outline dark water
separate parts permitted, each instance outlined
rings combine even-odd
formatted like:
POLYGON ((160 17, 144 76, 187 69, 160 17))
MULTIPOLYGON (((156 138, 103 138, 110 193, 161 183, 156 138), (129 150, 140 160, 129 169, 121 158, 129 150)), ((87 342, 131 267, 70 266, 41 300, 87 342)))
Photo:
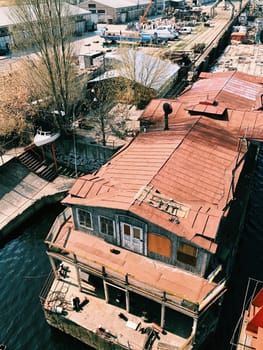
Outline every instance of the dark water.
MULTIPOLYGON (((45 212, 38 214, 36 222, 30 222, 26 228, 18 232, 19 236, 8 243, 0 250, 0 278, 1 282, 0 297, 0 342, 7 344, 10 350, 88 350, 87 346, 60 332, 53 329, 46 324, 39 300, 39 294, 47 275, 51 269, 45 250, 46 248, 43 240, 60 209, 46 208, 45 212)), ((232 279, 223 306, 221 318, 217 334, 209 344, 205 346, 205 350, 231 350, 230 339, 240 314, 247 283, 249 276, 263 281, 263 159, 263 146, 259 152, 257 167, 255 173, 254 184, 239 252, 232 279)))
POLYGON ((45 252, 46 247, 43 241, 51 225, 59 211, 58 208, 52 208, 48 207, 44 212, 38 214, 35 222, 29 222, 27 227, 20 232, 16 232, 19 236, 8 243, 0 250, 0 279, 1 283, 0 296, 0 343, 6 344, 9 350, 71 350, 75 349, 82 350, 87 349, 87 346, 64 334, 49 327, 45 320, 39 301, 39 294, 47 275, 50 271, 50 266, 48 258, 45 252))
POLYGON ((241 313, 249 277, 263 281, 263 198, 263 145, 262 143, 258 156, 257 165, 255 171, 252 190, 250 198, 243 231, 241 235, 240 245, 228 291, 224 300, 221 316, 217 333, 214 338, 211 344, 203 350, 232 350, 237 349, 229 343, 241 313))

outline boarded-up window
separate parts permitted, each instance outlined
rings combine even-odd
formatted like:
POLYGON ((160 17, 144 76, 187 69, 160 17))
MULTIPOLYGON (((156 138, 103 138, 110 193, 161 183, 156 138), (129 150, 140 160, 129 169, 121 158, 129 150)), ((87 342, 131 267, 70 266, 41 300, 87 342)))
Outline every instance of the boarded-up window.
POLYGON ((188 264, 192 266, 196 266, 197 258, 197 248, 194 247, 188 244, 187 244, 180 242, 178 246, 177 255, 177 260, 184 263, 188 264))
POLYGON ((149 233, 148 236, 148 250, 159 255, 166 256, 164 257, 170 258, 171 256, 172 246, 171 242, 168 238, 164 237, 151 233, 149 233))

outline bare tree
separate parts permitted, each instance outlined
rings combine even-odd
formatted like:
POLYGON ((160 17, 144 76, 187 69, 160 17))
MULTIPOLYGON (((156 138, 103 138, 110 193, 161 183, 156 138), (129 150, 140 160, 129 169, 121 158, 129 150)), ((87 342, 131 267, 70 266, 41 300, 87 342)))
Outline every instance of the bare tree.
POLYGON ((130 101, 139 107, 144 107, 153 98, 157 96, 157 90, 159 94, 165 81, 169 80, 172 73, 172 66, 169 62, 160 60, 157 56, 144 54, 142 51, 137 50, 125 49, 123 48, 113 67, 118 71, 118 76, 122 77, 126 82, 126 94, 130 101))
POLYGON ((32 104, 30 102, 30 91, 27 83, 25 70, 20 69, 19 65, 15 68, 11 69, 6 73, 0 74, 0 136, 2 144, 16 136, 20 137, 24 135, 24 131, 31 131, 31 124, 27 121, 27 116, 34 113, 32 104))
POLYGON ((13 13, 13 17, 17 24, 13 33, 13 43, 19 49, 23 48, 28 49, 28 45, 32 45, 36 52, 27 56, 26 64, 30 67, 32 85, 35 89, 35 98, 41 99, 46 98, 50 107, 60 113, 53 114, 53 119, 54 127, 62 131, 67 129, 69 124, 69 118, 76 96, 77 72, 76 68, 72 63, 72 57, 74 57, 74 48, 72 40, 74 29, 74 20, 69 11, 68 4, 60 0, 18 0, 16 9, 13 13))
POLYGON ((117 102, 117 93, 119 85, 116 80, 112 79, 108 80, 103 80, 99 81, 89 90, 88 103, 90 108, 89 112, 89 116, 94 129, 95 129, 97 134, 100 138, 101 143, 105 146, 107 142, 107 135, 109 135, 114 128, 115 122, 115 116, 111 112, 112 108, 117 102))

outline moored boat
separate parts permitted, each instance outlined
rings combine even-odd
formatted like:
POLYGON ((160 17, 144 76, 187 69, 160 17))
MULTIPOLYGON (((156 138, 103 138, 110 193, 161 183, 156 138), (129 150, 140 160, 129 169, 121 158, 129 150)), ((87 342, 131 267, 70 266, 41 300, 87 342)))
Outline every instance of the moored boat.
MULTIPOLYGON (((146 108, 139 122, 148 130, 138 134, 132 142, 113 157, 94 174, 88 174, 78 179, 62 203, 68 207, 55 221, 45 241, 48 246, 47 252, 52 268, 52 273, 40 293, 42 307, 48 323, 98 350, 120 350, 135 349, 151 350, 178 349, 183 350, 198 349, 215 334, 227 283, 233 265, 247 205, 248 193, 244 189, 250 187, 258 145, 253 143, 244 143, 243 140, 262 139, 260 119, 256 112, 254 127, 248 135, 246 118, 238 119, 233 110, 233 95, 239 93, 235 85, 250 87, 252 78, 230 73, 222 85, 222 76, 218 74, 211 76, 204 73, 201 80, 176 100, 153 99, 146 108), (66 276, 59 275, 58 268, 61 262, 68 267, 66 276), (219 88, 213 93, 217 100, 207 99, 212 85, 219 88), (78 301, 77 309, 70 304, 72 298, 78 301), (239 124, 240 135, 236 132, 239 124)), ((254 83, 255 99, 262 91, 262 86, 254 83)), ((250 97, 242 96, 247 109, 252 101, 250 97)))
POLYGON ((44 131, 40 128, 39 128, 34 138, 34 144, 38 147, 51 143, 57 140, 60 136, 60 132, 54 132, 56 133, 49 131, 44 131))

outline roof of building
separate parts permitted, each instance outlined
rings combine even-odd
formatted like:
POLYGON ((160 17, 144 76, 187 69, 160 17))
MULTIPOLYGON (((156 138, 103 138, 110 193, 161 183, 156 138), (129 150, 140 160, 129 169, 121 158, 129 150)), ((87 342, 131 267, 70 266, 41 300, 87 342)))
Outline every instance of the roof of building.
POLYGON ((209 116, 214 119, 215 123, 222 125, 222 120, 225 128, 232 131, 230 132, 238 138, 246 137, 257 140, 263 140, 263 123, 262 102, 261 98, 263 95, 263 78, 235 71, 229 72, 207 73, 200 73, 200 80, 196 82, 193 86, 176 99, 152 99, 142 114, 140 120, 147 122, 147 128, 154 128, 162 126, 164 113, 163 107, 164 103, 169 103, 173 111, 169 115, 169 124, 172 125, 182 118, 193 118, 193 115, 200 115, 209 116))
POLYGON ((196 105, 205 100, 214 101, 219 105, 227 106, 227 108, 239 110, 253 110, 261 107, 260 97, 263 92, 262 85, 263 81, 262 77, 256 80, 254 76, 236 71, 228 71, 230 72, 207 73, 201 73, 200 78, 189 91, 187 91, 180 96, 180 101, 192 105, 196 105))
MULTIPOLYGON (((92 2, 100 4, 104 6, 115 8, 115 9, 119 8, 136 7, 134 6, 138 7, 138 4, 141 5, 146 5, 150 3, 150 0, 141 0, 138 2, 138 0, 113 0, 115 1, 109 0, 95 0, 92 2)), ((89 1, 88 1, 80 4, 80 6, 85 8, 89 3, 89 1)))
POLYGON ((263 140, 263 116, 259 102, 255 102, 263 92, 261 82, 255 83, 250 75, 233 72, 226 73, 202 74, 201 80, 195 83, 193 87, 175 100, 155 99, 150 102, 142 115, 141 119, 148 122, 146 132, 138 135, 130 144, 123 148, 95 174, 84 176, 77 180, 64 202, 72 205, 76 204, 125 210, 191 241, 198 246, 213 252, 216 250, 215 240, 220 220, 227 204, 233 198, 230 190, 233 179, 236 185, 242 166, 233 171, 239 159, 240 153, 245 151, 241 146, 243 137, 263 140), (163 106, 165 102, 171 105, 173 111, 169 115, 169 130, 164 130, 164 111, 163 106))
MULTIPOLYGON (((18 23, 19 21, 16 15, 16 12, 18 8, 17 6, 10 6, 8 7, 0 7, 0 27, 4 27, 13 25, 18 23)), ((65 12, 68 13, 68 12, 73 16, 90 14, 91 12, 87 10, 85 10, 77 6, 72 5, 67 3, 63 3, 63 7, 65 12)))
POLYGON ((89 81, 90 82, 100 81, 106 79, 110 79, 116 77, 122 77, 130 80, 135 81, 140 84, 158 91, 165 85, 166 85, 168 81, 176 76, 180 68, 179 65, 175 64, 165 61, 159 59, 151 55, 148 55, 140 51, 130 49, 125 51, 125 53, 120 55, 108 54, 107 59, 117 60, 119 67, 118 69, 111 70, 106 72, 102 75, 89 81), (135 67, 132 70, 127 67, 135 67))
MULTIPOLYGON (((220 118, 221 114, 220 109, 220 104, 215 107, 211 106, 203 101, 195 106, 190 106, 179 101, 179 99, 174 100, 166 99, 152 99, 141 115, 140 120, 148 123, 147 124, 146 129, 156 129, 157 127, 161 128, 163 125, 164 114, 163 107, 163 103, 169 103, 172 108, 172 112, 169 116, 169 125, 174 126, 178 120, 183 118, 188 119, 188 118, 192 119, 193 117, 189 112, 196 111, 198 105, 198 115, 207 115, 212 108, 212 116, 219 115, 219 120, 214 120, 215 124, 222 125, 222 121, 220 118)), ((238 138, 244 137, 256 140, 263 140, 263 115, 261 110, 255 110, 249 111, 242 109, 243 110, 228 109, 224 103, 224 110, 227 110, 227 115, 225 120, 224 118, 224 127, 229 130, 231 130, 232 135, 238 138)))
POLYGON ((214 252, 216 248, 214 241, 223 209, 227 203, 229 191, 232 179, 232 173, 237 157, 237 147, 238 141, 227 131, 219 127, 211 120, 200 117, 189 120, 180 120, 172 129, 165 131, 161 130, 139 134, 131 143, 117 154, 95 174, 79 178, 64 201, 66 203, 126 210, 191 241, 201 247, 214 252))

